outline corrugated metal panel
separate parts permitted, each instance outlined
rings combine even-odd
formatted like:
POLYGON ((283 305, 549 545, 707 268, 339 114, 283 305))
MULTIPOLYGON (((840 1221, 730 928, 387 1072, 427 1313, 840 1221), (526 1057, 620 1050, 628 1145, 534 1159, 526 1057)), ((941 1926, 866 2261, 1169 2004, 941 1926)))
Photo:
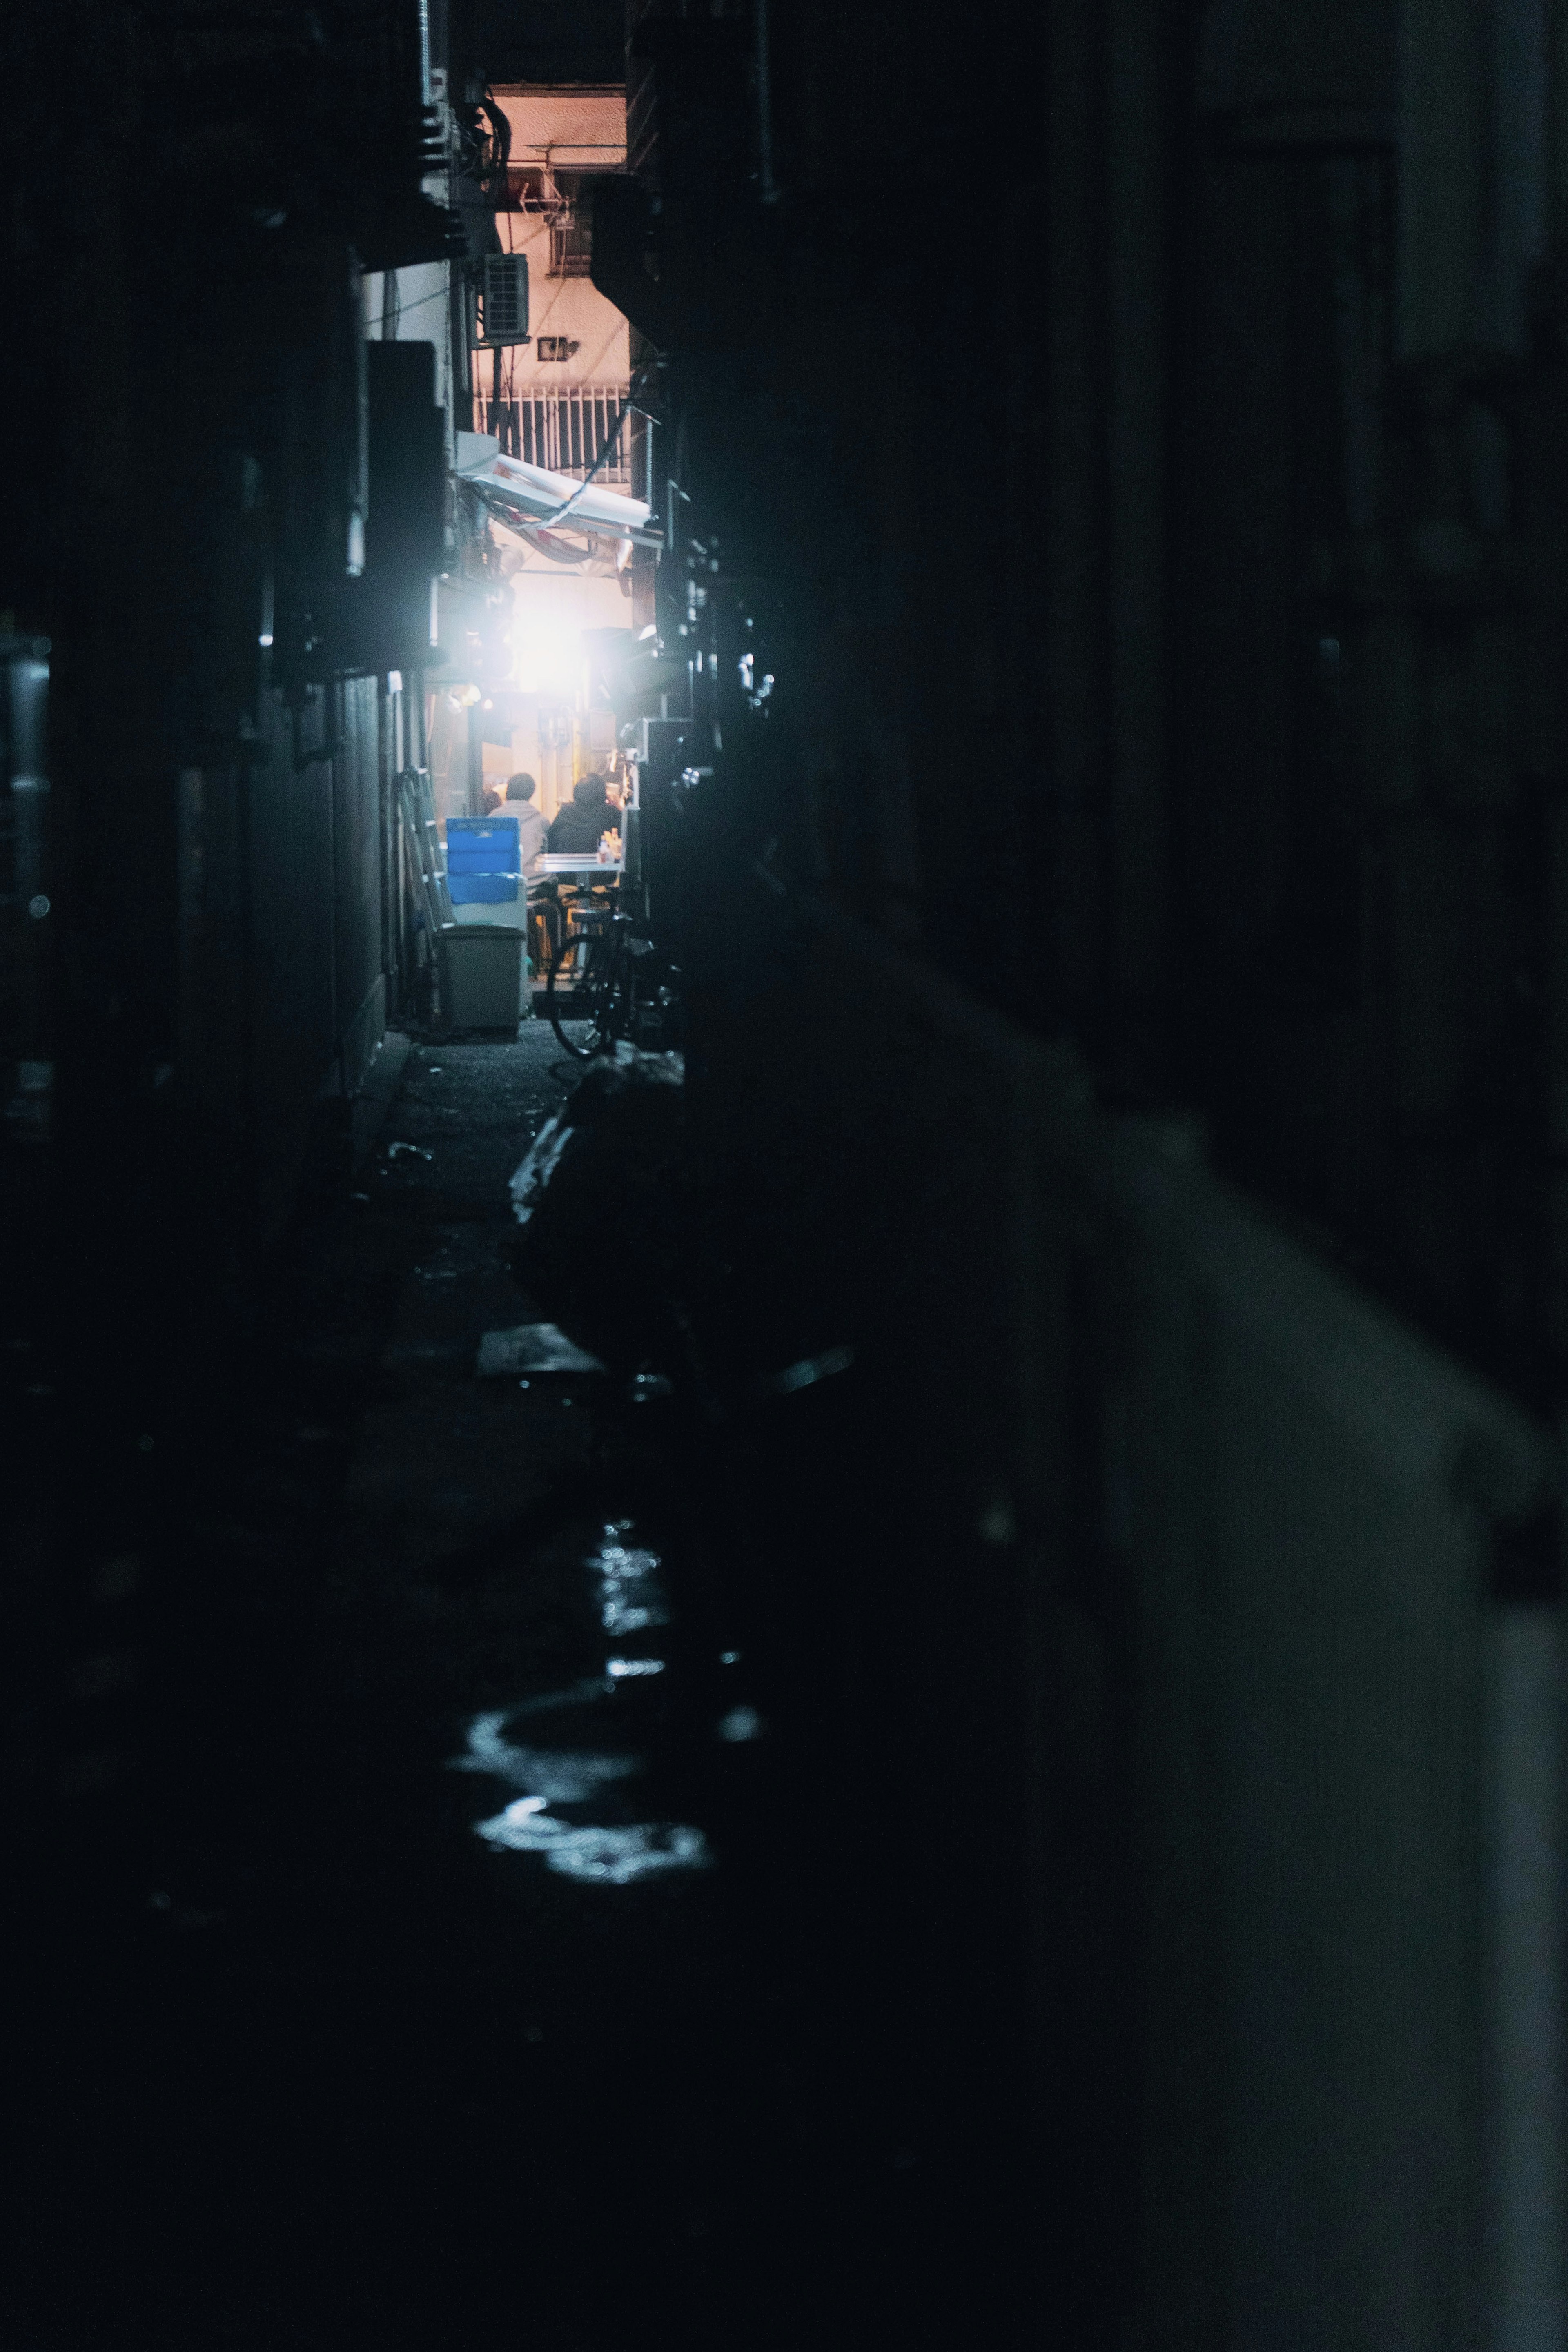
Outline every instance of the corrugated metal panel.
POLYGON ((276 695, 264 702, 265 737, 251 764, 183 771, 179 782, 180 938, 179 1079, 191 1144, 224 1192, 224 1220, 235 1247, 272 1235, 292 1208, 319 1102, 353 1092, 384 1025, 380 761, 376 680, 359 678, 331 689, 305 727, 332 725, 341 748, 334 758, 295 769, 293 731, 276 695))
POLYGON ((347 1093, 354 1092, 380 1032, 370 1037, 370 1013, 382 975, 379 746, 376 679, 350 680, 342 688, 343 753, 333 769, 334 801, 337 982, 337 1048, 342 1058, 342 1080, 347 1093))

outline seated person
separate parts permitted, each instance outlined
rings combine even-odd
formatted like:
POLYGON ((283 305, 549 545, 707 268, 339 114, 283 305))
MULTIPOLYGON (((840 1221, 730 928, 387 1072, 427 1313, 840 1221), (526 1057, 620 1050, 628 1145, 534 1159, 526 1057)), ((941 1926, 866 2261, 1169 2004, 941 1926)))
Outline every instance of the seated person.
POLYGON ((494 816, 502 810, 503 804, 501 793, 498 788, 486 784, 483 793, 483 814, 487 816, 494 816))
POLYGON ((602 835, 608 831, 619 831, 622 812, 606 799, 605 779, 600 773, 587 775, 574 786, 573 803, 560 810, 550 830, 551 854, 595 856, 602 835))
POLYGON ((521 871, 526 877, 535 871, 539 856, 544 852, 549 830, 541 811, 533 804, 537 781, 531 775, 521 772, 509 778, 504 800, 494 813, 518 819, 521 871))

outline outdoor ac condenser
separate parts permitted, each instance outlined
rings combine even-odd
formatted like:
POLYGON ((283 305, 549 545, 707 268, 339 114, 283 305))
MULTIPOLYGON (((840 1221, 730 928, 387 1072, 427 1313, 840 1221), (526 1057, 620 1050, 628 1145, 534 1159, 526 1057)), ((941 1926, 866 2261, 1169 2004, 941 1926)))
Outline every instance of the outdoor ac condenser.
POLYGON ((529 341, 529 289, 527 257, 520 254, 492 253, 482 257, 469 283, 471 347, 494 350, 529 341))

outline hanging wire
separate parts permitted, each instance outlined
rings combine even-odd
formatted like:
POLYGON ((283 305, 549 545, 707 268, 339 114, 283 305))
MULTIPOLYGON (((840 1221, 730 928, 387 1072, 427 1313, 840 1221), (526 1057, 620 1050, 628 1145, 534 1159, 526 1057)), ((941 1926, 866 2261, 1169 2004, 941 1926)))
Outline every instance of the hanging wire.
POLYGON ((551 514, 538 519, 535 528, 551 529, 572 510, 615 453, 626 421, 637 404, 636 395, 643 387, 651 368, 646 365, 634 374, 625 400, 618 411, 615 424, 603 446, 581 482, 567 499, 551 514))

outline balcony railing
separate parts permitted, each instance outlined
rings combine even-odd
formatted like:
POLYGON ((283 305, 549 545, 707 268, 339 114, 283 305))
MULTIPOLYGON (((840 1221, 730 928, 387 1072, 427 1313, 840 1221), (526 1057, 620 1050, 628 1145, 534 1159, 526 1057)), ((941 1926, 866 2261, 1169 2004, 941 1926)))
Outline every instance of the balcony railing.
MULTIPOLYGON (((575 384, 548 391, 531 388, 510 400, 477 402, 478 429, 496 436, 504 453, 568 476, 583 476, 592 466, 613 434, 627 395, 626 385, 575 384)), ((628 491, 632 487, 631 427, 623 425, 618 444, 595 479, 603 486, 628 491)))

